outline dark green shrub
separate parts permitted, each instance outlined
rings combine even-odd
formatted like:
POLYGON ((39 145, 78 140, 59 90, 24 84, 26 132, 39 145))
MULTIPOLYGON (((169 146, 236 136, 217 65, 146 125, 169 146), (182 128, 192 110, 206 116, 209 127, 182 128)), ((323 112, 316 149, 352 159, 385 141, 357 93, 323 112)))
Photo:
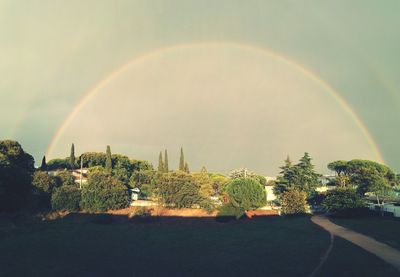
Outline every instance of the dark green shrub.
POLYGON ((260 184, 260 183, 253 179, 247 178, 241 178, 239 179, 235 179, 226 186, 226 191, 229 197, 229 200, 232 206, 239 208, 246 211, 256 209, 266 204, 266 196, 264 188, 260 184))
POLYGON ((132 217, 131 221, 136 222, 142 223, 154 221, 155 217, 152 217, 151 213, 152 209, 149 209, 145 207, 141 207, 136 211, 134 216, 132 217))
POLYGON ((56 175, 56 179, 57 179, 58 186, 67 186, 65 185, 73 186, 75 185, 75 181, 73 176, 71 173, 71 172, 65 170, 63 171, 58 171, 56 175))
POLYGON ((174 207, 179 208, 190 208, 194 205, 199 204, 202 199, 200 195, 200 185, 191 175, 181 171, 173 172, 174 173, 163 174, 160 180, 159 189, 159 193, 161 200, 165 205, 174 207))
POLYGON ((342 216, 357 214, 362 211, 365 206, 365 202, 362 198, 356 191, 355 189, 349 188, 339 188, 335 190, 328 192, 322 204, 325 210, 330 213, 338 215, 344 215, 342 216))
POLYGON ((51 195, 59 185, 56 177, 50 175, 43 171, 36 171, 33 176, 33 180, 32 182, 33 188, 32 205, 35 210, 41 210, 39 211, 49 210, 51 207, 51 195))
POLYGON ((65 185, 67 186, 62 186, 56 189, 52 195, 51 200, 52 209, 56 211, 68 211, 72 212, 79 211, 81 197, 81 193, 79 189, 73 186, 71 186, 65 185))
POLYGON ((199 204, 200 208, 204 209, 208 213, 210 214, 211 213, 215 210, 215 206, 213 202, 209 199, 205 199, 201 200, 199 204))
POLYGON ((245 217, 245 211, 242 209, 238 207, 235 207, 228 203, 229 204, 225 204, 219 208, 218 213, 216 219, 219 222, 226 222, 232 220, 239 219, 245 217))
POLYGON ((59 185, 56 178, 47 174, 46 172, 40 171, 36 171, 33 176, 33 179, 32 184, 36 192, 45 193, 51 194, 59 185))
POLYGON ((139 200, 140 199, 147 199, 151 197, 152 197, 154 189, 152 185, 153 184, 142 184, 140 190, 139 200))
POLYGON ((308 202, 309 204, 314 206, 318 206, 322 205, 322 203, 326 196, 326 192, 320 192, 314 191, 316 192, 311 193, 309 197, 308 198, 308 202))
POLYGON ((308 206, 307 203, 307 194, 304 192, 292 188, 280 194, 280 202, 282 209, 283 210, 281 210, 283 214, 291 215, 296 214, 305 214, 307 211, 308 206))
POLYGON ((33 157, 26 153, 18 142, 9 140, 0 141, 0 212, 5 211, 15 211, 27 207, 30 199, 32 188, 32 177, 34 170, 34 162, 33 157))
POLYGON ((81 203, 80 205, 82 209, 91 212, 101 212, 106 211, 112 209, 120 209, 128 207, 130 203, 130 199, 128 191, 126 187, 119 181, 114 178, 109 174, 105 172, 95 172, 90 174, 88 178, 88 183, 84 186, 82 190, 81 203))
POLYGON ((264 176, 260 175, 258 175, 257 178, 259 182, 262 186, 265 186, 267 184, 267 180, 264 176))
POLYGON ((151 216, 151 210, 145 207, 143 207, 139 208, 135 213, 135 216, 142 217, 146 217, 151 216))

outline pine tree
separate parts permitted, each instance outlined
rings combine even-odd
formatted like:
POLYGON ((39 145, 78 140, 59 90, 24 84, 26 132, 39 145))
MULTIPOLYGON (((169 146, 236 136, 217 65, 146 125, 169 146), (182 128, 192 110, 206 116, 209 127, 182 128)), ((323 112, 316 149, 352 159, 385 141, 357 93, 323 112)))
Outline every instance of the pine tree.
POLYGON ((307 152, 305 152, 303 157, 299 160, 299 162, 296 166, 299 170, 299 177, 297 182, 299 187, 301 191, 305 191, 306 192, 310 195, 316 188, 319 184, 320 183, 319 178, 321 175, 315 172, 314 167, 315 166, 311 163, 312 159, 307 152))
POLYGON ((289 184, 292 184, 293 182, 294 167, 289 156, 290 155, 288 155, 284 162, 285 164, 279 168, 281 169, 280 175, 281 173, 280 180, 280 181, 285 182, 289 184))
POLYGON ((164 172, 168 173, 169 172, 168 159, 168 154, 166 149, 165 148, 165 153, 164 158, 165 162, 164 160, 164 172))
POLYGON ((112 170, 112 159, 111 150, 109 145, 107 145, 106 155, 105 168, 107 172, 111 172, 112 170))
POLYGON ((287 155, 287 157, 284 161, 285 165, 279 168, 283 170, 279 173, 284 174, 285 170, 286 170, 292 167, 293 166, 289 155, 287 155))
POLYGON ((190 173, 189 167, 187 162, 185 162, 184 168, 184 172, 189 173, 190 173))
POLYGON ((180 157, 179 170, 184 171, 185 171, 185 164, 184 157, 183 148, 181 147, 180 157))
POLYGON ((299 170, 296 166, 292 164, 290 157, 288 155, 284 162, 284 165, 280 167, 281 171, 279 176, 278 176, 276 184, 274 188, 274 192, 277 196, 284 192, 296 185, 299 170))
POLYGON ((162 151, 160 151, 159 155, 158 170, 160 172, 164 172, 164 166, 162 154, 162 151))
POLYGON ((69 164, 71 169, 75 169, 75 152, 74 145, 72 142, 70 156, 69 160, 69 164))
POLYGON ((40 169, 43 171, 46 171, 47 169, 46 156, 43 156, 41 165, 40 169))
POLYGON ((303 169, 311 169, 311 171, 314 167, 315 166, 311 164, 311 160, 312 160, 310 156, 309 157, 309 153, 305 152, 303 157, 299 160, 298 166, 303 169))

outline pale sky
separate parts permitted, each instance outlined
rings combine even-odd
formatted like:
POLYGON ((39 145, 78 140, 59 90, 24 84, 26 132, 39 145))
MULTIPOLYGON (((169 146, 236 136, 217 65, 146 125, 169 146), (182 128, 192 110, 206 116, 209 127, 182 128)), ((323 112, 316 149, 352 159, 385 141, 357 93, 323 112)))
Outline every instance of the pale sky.
MULTIPOLYGON (((39 161, 46 152, 56 131, 88 91, 110 74, 136 58, 163 48, 184 44, 227 43, 237 45, 248 45, 276 53, 301 66, 331 86, 346 102, 365 125, 380 150, 385 161, 396 170, 400 170, 400 150, 398 143, 400 116, 400 83, 398 50, 400 42, 400 2, 393 1, 129 1, 0 1, 0 94, 1 98, 0 137, 18 140, 39 161)), ((204 164, 212 170, 225 172, 235 166, 245 166, 265 174, 276 175, 277 167, 288 153, 296 160, 303 151, 309 151, 318 167, 322 170, 330 158, 376 158, 361 131, 343 107, 333 97, 324 95, 323 88, 291 67, 248 50, 227 47, 217 50, 210 48, 170 51, 142 62, 140 66, 130 67, 99 90, 96 97, 79 113, 62 135, 54 152, 58 155, 68 156, 69 146, 62 152, 69 139, 76 143, 77 152, 102 149, 102 143, 109 143, 115 151, 156 162, 159 150, 169 147, 171 159, 177 159, 177 151, 182 144, 194 170, 204 164), (112 119, 115 123, 108 133, 96 119, 105 115, 98 110, 107 102, 113 115, 119 111, 123 116, 112 119), (231 135, 238 127, 233 123, 244 119, 229 109, 236 111, 242 107, 248 123, 244 133, 239 138, 231 135), (300 129, 299 124, 284 124, 288 118, 310 118, 311 114, 320 119, 300 129), (88 144, 88 135, 73 137, 82 125, 86 121, 85 130, 98 139, 88 144), (158 99, 157 93, 165 93, 165 106, 157 111, 151 104, 158 99), (232 100, 227 96, 234 91, 239 95, 245 95, 249 102, 232 100), (159 125, 146 125, 146 111, 150 111, 150 118, 159 125), (285 110, 287 117, 278 119, 274 115, 285 110), (210 126, 200 124, 203 114, 210 126), (279 106, 289 98, 292 106, 279 106), (306 113, 297 111, 300 104, 305 107, 306 113), (247 68, 241 72, 234 71, 239 66, 247 68), (303 139, 308 131, 315 136, 303 139), (178 96, 184 91, 188 91, 186 97, 178 96), (166 134, 168 128, 177 136, 166 134), (296 144, 293 136, 304 142, 296 144), (226 162, 219 157, 227 153, 226 162), (203 90, 208 97, 200 99, 203 90), (301 102, 312 95, 312 101, 301 102), (179 98, 180 104, 175 104, 174 97, 179 98), (250 105, 260 104, 255 110, 250 105), (181 125, 176 127, 177 116, 181 125), (204 70, 215 65, 212 71, 204 70)))

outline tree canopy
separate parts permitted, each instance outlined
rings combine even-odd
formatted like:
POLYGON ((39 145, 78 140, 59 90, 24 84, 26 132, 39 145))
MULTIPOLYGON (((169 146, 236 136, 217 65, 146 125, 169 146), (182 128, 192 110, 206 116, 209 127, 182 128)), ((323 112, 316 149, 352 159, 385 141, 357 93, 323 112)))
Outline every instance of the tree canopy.
POLYGON ((107 145, 106 153, 106 157, 105 166, 106 171, 111 172, 111 171, 113 167, 111 151, 111 149, 109 145, 107 145))
POLYGON ((172 206, 178 208, 189 208, 196 204, 200 204, 202 198, 200 195, 200 184, 189 174, 185 172, 181 171, 176 171, 178 172, 173 172, 162 175, 159 181, 159 193, 161 200, 164 204, 168 206, 172 206))
POLYGON ((278 195, 292 188, 296 188, 297 190, 306 192, 309 197, 320 183, 319 179, 321 175, 314 171, 314 166, 311 162, 312 160, 307 151, 297 164, 293 165, 289 157, 285 160, 285 164, 281 167, 281 171, 278 177, 274 191, 278 195))
POLYGON ((32 187, 32 180, 34 169, 34 160, 32 156, 26 153, 18 142, 10 140, 0 141, 0 211, 14 211, 27 206, 32 187))
POLYGON ((328 193, 322 203, 323 206, 326 211, 332 213, 340 213, 349 211, 353 209, 361 208, 365 206, 365 202, 357 192, 354 188, 341 187, 337 189, 329 192, 328 193))
POLYGON ((289 190, 283 192, 280 196, 280 201, 282 208, 282 213, 285 214, 303 214, 307 212, 307 194, 294 188, 290 188, 289 190))
POLYGON ((164 172, 169 172, 168 158, 168 154, 166 149, 165 148, 164 159, 164 172))
POLYGON ((69 165, 71 169, 75 169, 76 164, 75 166, 76 159, 75 156, 75 147, 73 143, 72 142, 71 148, 69 160, 69 165))
POLYGON ((159 154, 158 167, 158 171, 160 172, 164 172, 164 163, 162 153, 162 152, 161 150, 159 154))
POLYGON ((265 191, 263 187, 260 183, 253 179, 249 178, 238 178, 240 179, 235 179, 230 182, 226 187, 226 191, 229 197, 229 202, 235 207, 240 208, 246 211, 255 209, 265 205, 266 201, 266 196, 265 191))
POLYGON ((348 161, 335 161, 327 165, 329 169, 335 171, 338 184, 342 187, 355 187, 359 193, 363 195, 367 192, 373 193, 377 196, 384 195, 390 191, 398 182, 396 174, 387 166, 373 161, 365 160, 356 159, 348 161))
POLYGON ((130 203, 130 199, 128 191, 126 187, 118 180, 112 177, 109 173, 105 172, 95 172, 89 175, 87 184, 82 188, 81 205, 80 205, 82 209, 91 212, 102 212, 106 211, 110 209, 119 209, 127 207, 130 203))
POLYGON ((40 170, 45 171, 47 170, 46 156, 43 156, 40 168, 40 170))
POLYGON ((183 149, 181 146, 180 153, 179 168, 179 170, 184 171, 185 171, 185 161, 184 156, 183 149))

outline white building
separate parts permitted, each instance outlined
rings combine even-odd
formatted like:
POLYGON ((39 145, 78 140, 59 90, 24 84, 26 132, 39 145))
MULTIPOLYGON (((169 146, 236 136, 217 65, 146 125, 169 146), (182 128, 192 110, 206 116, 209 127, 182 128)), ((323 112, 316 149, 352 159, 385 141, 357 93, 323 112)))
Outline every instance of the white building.
POLYGON ((265 188, 266 195, 266 199, 269 203, 269 201, 273 201, 277 198, 273 191, 274 186, 266 185, 265 188))

